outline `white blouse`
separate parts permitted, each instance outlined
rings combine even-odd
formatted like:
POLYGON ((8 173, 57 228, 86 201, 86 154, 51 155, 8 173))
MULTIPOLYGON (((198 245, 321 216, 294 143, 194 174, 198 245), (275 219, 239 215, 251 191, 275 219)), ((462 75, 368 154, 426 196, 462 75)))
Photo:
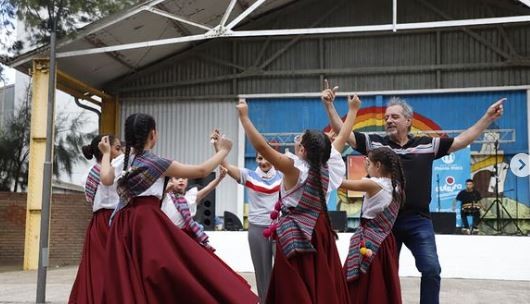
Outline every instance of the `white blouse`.
POLYGON ((161 200, 162 196, 162 195, 164 191, 164 184, 165 176, 162 175, 161 177, 157 179, 153 185, 146 190, 137 196, 154 196, 161 200))
MULTIPOLYGON (((136 196, 154 196, 158 198, 158 199, 162 199, 162 195, 164 192, 164 182, 166 177, 163 175, 161 175, 148 189, 136 196)), ((136 156, 135 154, 131 154, 129 158, 129 168, 130 168, 136 156)))
POLYGON ((372 196, 370 197, 365 196, 363 200, 362 209, 362 217, 368 219, 372 219, 376 217, 388 207, 392 201, 392 188, 391 179, 385 178, 372 177, 368 179, 373 181, 379 185, 382 189, 372 196))
MULTIPOLYGON (((164 199, 161 206, 162 211, 166 214, 173 223, 180 228, 184 228, 185 223, 183 217, 177 209, 173 201, 169 195, 165 195, 164 199)), ((197 202, 196 202, 198 190, 197 187, 192 187, 194 188, 189 189, 184 196, 187 200, 191 215, 195 216, 197 209, 197 202)))
POLYGON ((115 209, 115 208, 119 202, 119 197, 116 190, 117 186, 117 180, 121 173, 123 168, 124 154, 118 156, 111 161, 111 165, 115 171, 115 177, 113 185, 108 186, 102 185, 101 181, 97 188, 93 203, 93 213, 101 209, 115 209))
MULTIPOLYGON (((306 161, 287 151, 285 155, 294 160, 294 165, 300 172, 298 180, 296 185, 288 191, 284 188, 283 182, 280 189, 283 205, 289 207, 296 207, 303 193, 303 187, 299 187, 305 182, 308 176, 310 166, 306 161)), ((326 202, 329 202, 330 192, 338 188, 341 184, 344 178, 346 170, 345 164, 340 153, 332 146, 330 157, 327 162, 329 173, 329 178, 328 189, 326 195, 326 202)))

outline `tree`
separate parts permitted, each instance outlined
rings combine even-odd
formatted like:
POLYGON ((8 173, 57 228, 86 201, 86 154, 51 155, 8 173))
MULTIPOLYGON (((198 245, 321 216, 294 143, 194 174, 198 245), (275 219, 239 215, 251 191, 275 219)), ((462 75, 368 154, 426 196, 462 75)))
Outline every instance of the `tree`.
POLYGON ((87 133, 80 132, 81 128, 86 122, 86 112, 81 112, 72 118, 68 115, 64 113, 59 113, 56 120, 54 151, 53 168, 53 173, 56 178, 60 177, 61 173, 65 173, 71 178, 73 167, 79 162, 86 162, 81 150, 81 147, 89 142, 96 134, 95 130, 91 132, 87 133))
MULTIPOLYGON (((9 53, 12 53, 14 45, 11 45, 9 38, 12 37, 13 33, 15 29, 14 23, 15 17, 15 9, 10 2, 10 0, 0 0, 0 48, 2 51, 0 54, 0 62, 5 62, 9 53)), ((5 81, 3 72, 4 68, 0 63, 0 83, 5 81)))
MULTIPOLYGON (((50 38, 53 32, 59 39, 69 36, 74 36, 77 30, 89 23, 143 1, 139 0, 0 0, 0 63, 8 61, 9 57, 16 55, 23 49, 24 45, 21 40, 16 40, 14 36, 15 30, 14 23, 16 17, 24 23, 27 34, 24 40, 27 47, 36 47, 50 44, 50 38)), ((2 72, 3 68, 0 64, 0 81, 3 81, 2 72)), ((52 49, 56 45, 50 45, 52 49)))
MULTIPOLYGON (((19 20, 23 21, 28 32, 28 41, 31 46, 40 45, 49 43, 50 34, 55 24, 55 30, 58 40, 70 34, 75 36, 75 32, 86 24, 97 20, 108 15, 124 9, 142 1, 138 0, 32 0, 0 0, 9 4, 11 7, 16 8, 16 14, 19 20)), ((6 13, 12 15, 12 10, 6 10, 6 13)))
MULTIPOLYGON (((11 119, 7 121, 5 126, 0 131, 0 191, 11 191, 15 192, 27 189, 28 175, 28 163, 30 136, 30 130, 31 112, 30 108, 31 90, 28 86, 24 102, 11 119)), ((94 137, 95 131, 87 133, 80 132, 81 127, 86 121, 86 117, 83 111, 72 118, 66 113, 59 112, 56 120, 53 167, 53 173, 56 178, 60 178, 61 173, 65 173, 71 178, 73 168, 77 163, 86 161, 82 155, 81 147, 89 142, 90 139, 94 137)))
POLYGON ((29 135, 31 115, 29 107, 29 102, 31 99, 31 91, 28 86, 26 90, 26 94, 24 102, 21 107, 17 110, 12 118, 7 121, 5 125, 0 131, 0 191, 10 191, 12 186, 15 193, 20 187, 22 191, 26 188, 28 179, 28 167, 29 145, 29 135))

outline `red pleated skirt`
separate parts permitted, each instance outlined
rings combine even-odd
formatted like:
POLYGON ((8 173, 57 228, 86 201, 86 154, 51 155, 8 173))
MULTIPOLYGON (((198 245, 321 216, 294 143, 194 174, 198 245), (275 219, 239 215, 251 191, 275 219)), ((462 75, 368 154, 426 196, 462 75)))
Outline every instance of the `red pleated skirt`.
POLYGON ((109 230, 109 219, 113 211, 109 209, 100 209, 94 213, 91 221, 87 229, 81 259, 76 278, 73 285, 69 299, 69 303, 101 303, 103 289, 102 270, 106 268, 104 263, 106 243, 109 230))
POLYGON ((336 245, 336 241, 329 226, 327 218, 322 212, 317 221, 313 235, 312 244, 316 250, 314 253, 296 254, 289 258, 284 256, 280 246, 277 243, 275 260, 267 297, 267 303, 274 303, 278 304, 285 303, 310 303, 343 304, 348 302, 348 290, 340 259, 336 245))
POLYGON ((137 197, 126 207, 119 212, 113 220, 107 244, 106 259, 107 264, 104 279, 103 303, 205 303, 257 303, 257 298, 246 281, 210 252, 196 242, 183 231, 176 227, 160 209, 160 199, 149 197, 137 197))
POLYGON ((355 280, 347 282, 350 296, 349 304, 363 304, 367 303, 388 304, 398 304, 402 303, 401 292, 398 268, 398 254, 397 247, 394 236, 391 232, 381 245, 377 254, 370 265, 367 273, 363 273, 355 280))

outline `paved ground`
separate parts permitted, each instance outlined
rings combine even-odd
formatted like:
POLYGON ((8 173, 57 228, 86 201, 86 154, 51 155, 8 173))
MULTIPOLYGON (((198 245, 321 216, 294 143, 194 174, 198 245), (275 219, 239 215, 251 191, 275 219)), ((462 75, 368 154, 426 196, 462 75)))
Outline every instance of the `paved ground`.
MULTIPOLYGON (((530 281, 508 281, 453 279, 444 279, 442 282, 441 303, 454 304, 493 304, 530 303, 530 281)), ((36 291, 36 271, 20 271, 7 267, 0 267, 0 303, 34 303, 36 291)), ((69 295, 70 289, 76 273, 76 267, 65 267, 48 270, 47 289, 46 300, 51 303, 66 303, 69 295)), ((404 277, 401 278, 404 303, 419 303, 419 286, 420 282, 418 278, 404 277)), ((245 278, 255 287, 253 273, 241 273, 245 278)))

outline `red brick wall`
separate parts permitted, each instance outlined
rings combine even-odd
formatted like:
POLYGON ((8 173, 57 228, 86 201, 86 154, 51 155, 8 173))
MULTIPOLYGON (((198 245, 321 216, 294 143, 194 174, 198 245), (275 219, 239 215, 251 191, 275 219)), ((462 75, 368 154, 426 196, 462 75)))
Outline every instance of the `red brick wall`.
MULTIPOLYGON (((61 265, 74 265, 78 264, 80 255, 83 245, 85 232, 92 215, 91 206, 87 204, 83 194, 54 194, 52 198, 52 203, 50 229, 50 267, 61 265)), ((26 193, 10 193, 0 192, 0 265, 18 265, 22 266, 24 253, 25 222, 26 216, 26 193)))

